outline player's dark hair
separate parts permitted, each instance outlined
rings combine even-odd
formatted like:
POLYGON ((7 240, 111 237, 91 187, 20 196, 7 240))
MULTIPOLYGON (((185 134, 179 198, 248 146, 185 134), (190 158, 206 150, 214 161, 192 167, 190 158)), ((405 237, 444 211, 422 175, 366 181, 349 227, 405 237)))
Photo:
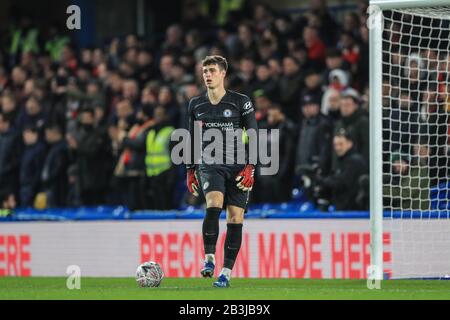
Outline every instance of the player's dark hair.
POLYGON ((217 64, 218 65, 220 70, 225 70, 226 72, 228 68, 228 64, 226 58, 223 57, 218 55, 213 55, 215 56, 207 56, 202 60, 202 64, 203 68, 205 66, 217 64))

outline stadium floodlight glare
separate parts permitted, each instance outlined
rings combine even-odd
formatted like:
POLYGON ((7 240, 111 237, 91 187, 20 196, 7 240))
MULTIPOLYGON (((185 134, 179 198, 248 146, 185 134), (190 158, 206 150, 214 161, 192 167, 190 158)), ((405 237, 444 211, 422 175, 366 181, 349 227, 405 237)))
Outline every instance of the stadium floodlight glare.
POLYGON ((400 253, 393 257, 388 268, 393 278, 445 278, 450 274, 450 160, 450 150, 448 129, 450 116, 450 0, 371 0, 368 24, 370 31, 370 194, 371 265, 376 267, 369 277, 379 280, 383 280, 383 233, 387 233, 400 253))

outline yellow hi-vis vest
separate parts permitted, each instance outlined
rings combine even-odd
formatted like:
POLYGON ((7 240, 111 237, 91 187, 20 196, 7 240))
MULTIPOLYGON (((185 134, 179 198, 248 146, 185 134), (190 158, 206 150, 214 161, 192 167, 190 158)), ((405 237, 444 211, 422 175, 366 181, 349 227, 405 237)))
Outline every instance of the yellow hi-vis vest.
POLYGON ((30 52, 35 53, 39 53, 38 38, 39 31, 34 28, 28 31, 25 35, 22 35, 22 31, 19 29, 12 31, 12 40, 10 48, 10 54, 15 55, 21 48, 23 53, 27 53, 30 52))
POLYGON ((70 44, 70 38, 68 37, 63 36, 50 40, 45 43, 45 50, 50 53, 51 58, 55 61, 59 61, 61 58, 61 53, 65 45, 66 46, 69 42, 70 44))
POLYGON ((244 1, 242 0, 220 0, 219 5, 219 9, 217 15, 217 22, 219 25, 223 25, 227 23, 228 13, 231 11, 235 11, 240 10, 244 3, 244 1))
POLYGON ((148 177, 156 176, 167 170, 171 168, 172 164, 170 154, 169 145, 170 141, 170 137, 175 127, 168 126, 161 129, 156 134, 156 130, 153 129, 148 132, 146 139, 146 156, 145 160, 146 166, 146 172, 148 177))

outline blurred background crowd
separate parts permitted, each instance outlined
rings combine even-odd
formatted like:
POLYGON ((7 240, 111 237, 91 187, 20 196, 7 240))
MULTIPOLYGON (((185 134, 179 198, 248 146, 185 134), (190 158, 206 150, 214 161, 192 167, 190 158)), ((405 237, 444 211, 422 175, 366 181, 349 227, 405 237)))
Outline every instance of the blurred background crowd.
MULTIPOLYGON (((18 14, 14 23, 1 31, 0 57, 0 204, 5 208, 36 206, 41 207, 91 206, 100 204, 125 205, 132 210, 149 209, 169 209, 201 204, 186 191, 184 166, 175 166, 162 155, 169 146, 171 130, 187 126, 187 106, 190 99, 204 92, 200 61, 207 55, 219 54, 226 57, 230 63, 225 87, 248 95, 254 102, 259 128, 280 129, 280 170, 276 176, 257 176, 251 203, 278 203, 292 200, 298 190, 310 201, 325 211, 331 204, 338 210, 368 209, 369 130, 368 111, 368 83, 369 65, 367 17, 367 1, 353 1, 353 7, 336 18, 330 11, 326 0, 307 0, 305 9, 296 14, 276 9, 267 1, 188 1, 182 17, 168 25, 160 37, 143 37, 132 33, 99 41, 94 45, 82 46, 73 41, 70 31, 63 26, 54 25, 42 27, 32 15, 18 14)), ((394 152, 393 161, 401 161, 407 158, 394 152)))

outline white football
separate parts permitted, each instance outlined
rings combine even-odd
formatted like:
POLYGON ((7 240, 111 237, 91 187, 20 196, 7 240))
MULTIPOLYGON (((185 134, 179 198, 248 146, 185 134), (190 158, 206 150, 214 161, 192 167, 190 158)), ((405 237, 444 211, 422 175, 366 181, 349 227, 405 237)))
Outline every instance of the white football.
POLYGON ((136 271, 136 281, 140 287, 158 287, 161 283, 162 279, 164 278, 164 274, 162 268, 157 262, 149 261, 143 263, 139 265, 136 271))

